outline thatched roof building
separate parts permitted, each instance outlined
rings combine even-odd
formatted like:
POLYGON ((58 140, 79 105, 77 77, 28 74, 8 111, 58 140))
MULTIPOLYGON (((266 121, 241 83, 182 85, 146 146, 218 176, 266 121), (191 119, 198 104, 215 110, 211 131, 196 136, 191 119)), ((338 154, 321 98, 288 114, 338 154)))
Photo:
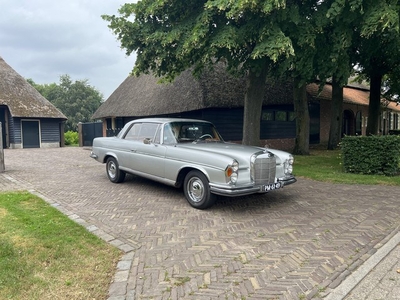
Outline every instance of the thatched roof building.
MULTIPOLYGON (((129 76, 99 108, 93 115, 93 119, 101 119, 103 123, 103 135, 112 135, 120 128, 130 120, 143 117, 162 116, 184 117, 204 119, 213 122, 226 140, 239 141, 243 138, 243 112, 246 83, 244 79, 230 76, 223 65, 217 65, 214 69, 203 73, 198 79, 194 78, 190 70, 184 72, 171 84, 158 84, 158 78, 151 75, 142 75, 138 77, 129 76)), ((287 149, 293 144, 296 132, 295 117, 293 101, 293 84, 289 82, 281 82, 273 84, 268 84, 265 90, 260 122, 260 139, 265 141, 269 144, 279 141, 278 148, 287 149), (288 144, 283 145, 283 141, 288 144)), ((309 84, 306 89, 309 102, 310 126, 310 143, 326 143, 329 137, 332 85, 327 83, 320 91, 318 84, 309 84)), ((365 134, 369 100, 369 90, 350 85, 344 88, 343 127, 343 135, 365 134)), ((385 118, 386 125, 382 123, 383 132, 386 133, 390 127, 399 127, 400 106, 396 107, 395 103, 389 103, 388 107, 390 111, 385 118)))
POLYGON ((63 144, 63 125, 66 119, 65 115, 46 99, 21 76, 0 57, 0 122, 2 123, 3 141, 3 147, 17 148, 58 147, 63 144))
MULTIPOLYGON (((129 76, 125 80, 98 109, 93 115, 92 119, 102 119, 112 117, 139 117, 170 114, 192 111, 211 108, 236 108, 243 107, 245 90, 246 85, 244 79, 231 76, 226 72, 223 66, 217 65, 213 70, 205 71, 199 79, 194 78, 190 70, 184 72, 171 83, 158 83, 159 79, 151 75, 140 75, 139 77, 129 76)), ((270 104, 286 103, 291 100, 292 91, 289 83, 271 86, 266 90, 264 102, 270 104)))
POLYGON ((4 59, 0 56, 0 105, 4 105, 8 107, 11 116, 16 117, 43 118, 50 118, 67 119, 65 115, 46 99, 20 75, 4 61, 4 59))

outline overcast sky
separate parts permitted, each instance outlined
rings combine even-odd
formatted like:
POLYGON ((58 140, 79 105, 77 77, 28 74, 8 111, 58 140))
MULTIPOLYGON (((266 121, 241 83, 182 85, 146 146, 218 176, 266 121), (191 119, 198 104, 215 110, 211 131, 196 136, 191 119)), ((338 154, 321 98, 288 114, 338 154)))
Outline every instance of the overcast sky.
POLYGON ((101 14, 118 14, 118 10, 122 4, 134 1, 122 0, 70 0, 66 1, 44 0, 0 0, 0 56, 16 71, 25 78, 30 78, 40 84, 59 82, 60 75, 69 74, 73 81, 78 80, 88 79, 89 84, 101 92, 106 100, 110 95, 129 74, 134 64, 135 56, 126 57, 124 50, 120 49, 120 45, 116 38, 107 26, 109 24, 101 18, 101 14))

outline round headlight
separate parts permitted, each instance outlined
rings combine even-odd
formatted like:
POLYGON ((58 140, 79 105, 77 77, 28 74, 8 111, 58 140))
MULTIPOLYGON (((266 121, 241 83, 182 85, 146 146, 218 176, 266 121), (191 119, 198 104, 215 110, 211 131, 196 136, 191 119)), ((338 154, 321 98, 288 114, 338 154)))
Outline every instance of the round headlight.
POLYGON ((229 182, 235 184, 237 181, 238 176, 239 164, 236 160, 233 160, 231 164, 229 164, 225 170, 226 182, 229 183, 229 182))
POLYGON ((237 172, 239 168, 239 163, 235 160, 234 160, 231 166, 234 172, 237 172))
POLYGON ((237 173, 233 173, 230 177, 230 179, 232 183, 236 183, 238 178, 238 174, 237 173))

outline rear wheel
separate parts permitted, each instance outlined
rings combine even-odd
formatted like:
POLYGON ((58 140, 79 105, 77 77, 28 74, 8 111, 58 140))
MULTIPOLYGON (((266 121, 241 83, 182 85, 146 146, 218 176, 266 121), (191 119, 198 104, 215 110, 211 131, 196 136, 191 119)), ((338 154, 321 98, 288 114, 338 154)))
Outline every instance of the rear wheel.
POLYGON ((117 161, 114 157, 110 157, 107 159, 106 166, 107 175, 110 181, 114 183, 119 183, 123 181, 124 181, 126 174, 125 172, 120 170, 119 167, 119 165, 117 161))
POLYGON ((185 178, 184 183, 184 193, 187 200, 192 207, 199 209, 205 209, 210 207, 214 204, 216 200, 216 196, 210 192, 209 183, 206 177, 202 172, 195 170, 188 172, 185 178))

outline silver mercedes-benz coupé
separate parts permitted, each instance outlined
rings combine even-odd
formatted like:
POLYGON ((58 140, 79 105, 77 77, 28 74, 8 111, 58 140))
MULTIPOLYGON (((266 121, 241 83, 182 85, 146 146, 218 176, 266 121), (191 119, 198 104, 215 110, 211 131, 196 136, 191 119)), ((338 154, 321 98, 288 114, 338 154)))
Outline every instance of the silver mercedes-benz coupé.
POLYGON ((224 142, 222 138, 212 123, 200 120, 171 118, 149 118, 135 120, 126 124, 117 136, 95 138, 90 156, 100 162, 106 164, 106 170, 109 180, 114 183, 119 183, 124 180, 126 173, 134 174, 176 187, 182 187, 187 200, 193 208, 204 209, 210 207, 215 203, 216 195, 229 196, 239 196, 257 193, 264 193, 281 188, 297 181, 292 174, 293 166, 293 155, 283 151, 224 142))

